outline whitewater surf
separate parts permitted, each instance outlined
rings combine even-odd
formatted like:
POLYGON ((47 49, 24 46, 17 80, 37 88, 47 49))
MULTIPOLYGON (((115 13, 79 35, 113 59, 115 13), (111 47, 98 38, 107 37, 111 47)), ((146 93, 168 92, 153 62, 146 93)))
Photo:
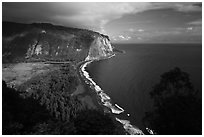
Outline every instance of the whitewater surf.
MULTIPOLYGON (((111 102, 111 98, 98 86, 96 82, 94 82, 92 78, 91 78, 89 74, 86 70, 85 68, 92 62, 98 60, 89 60, 80 66, 80 73, 81 77, 84 77, 85 83, 88 84, 91 89, 95 89, 94 90, 97 94, 97 95, 100 99, 100 103, 104 106, 110 109, 111 111, 111 113, 118 115, 122 113, 124 113, 125 110, 117 104, 112 104, 111 102)), ((130 121, 126 120, 118 119, 116 115, 116 120, 122 124, 127 133, 131 134, 132 135, 145 134, 140 129, 132 125, 131 125, 130 121)), ((116 55, 115 54, 109 57, 110 58, 116 55)), ((128 117, 131 114, 127 114, 128 117)))

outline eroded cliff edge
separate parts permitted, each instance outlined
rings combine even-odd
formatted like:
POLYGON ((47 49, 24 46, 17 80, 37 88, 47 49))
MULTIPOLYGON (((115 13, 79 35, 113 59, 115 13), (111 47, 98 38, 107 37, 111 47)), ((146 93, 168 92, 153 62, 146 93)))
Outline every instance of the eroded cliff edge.
POLYGON ((113 49, 112 47, 109 39, 108 36, 103 35, 99 35, 101 36, 96 37, 92 43, 91 44, 89 50, 88 55, 85 60, 91 60, 104 58, 113 54, 113 49))
POLYGON ((56 26, 51 24, 45 23, 24 24, 8 22, 3 22, 2 29, 3 27, 3 36, 2 41, 3 45, 2 50, 3 63, 29 62, 38 61, 69 61, 78 62, 86 60, 97 59, 103 58, 109 56, 113 54, 113 49, 110 43, 109 37, 94 31, 82 29, 75 28, 71 28, 60 26, 56 26))
POLYGON ((2 76, 3 82, 3 106, 2 113, 3 124, 2 128, 3 134, 88 134, 126 134, 121 124, 110 114, 105 114, 98 105, 94 92, 89 92, 90 89, 83 88, 84 85, 79 78, 78 72, 75 63, 80 64, 79 62, 86 60, 101 59, 113 54, 113 50, 108 37, 99 33, 88 30, 56 26, 47 23, 35 24, 24 24, 7 22, 3 22, 3 38, 2 36, 3 62, 2 76), (34 104, 40 104, 36 107, 35 105, 28 102, 30 99, 34 104), (40 110, 36 109, 36 108, 40 108, 41 105, 45 107, 40 110), (48 61, 59 62, 59 63, 51 63, 48 61), (62 63, 66 61, 66 65, 62 63), (18 100, 22 100, 23 104, 18 100), (17 95, 17 100, 14 99, 17 95), (15 108, 14 110, 8 108, 15 108))

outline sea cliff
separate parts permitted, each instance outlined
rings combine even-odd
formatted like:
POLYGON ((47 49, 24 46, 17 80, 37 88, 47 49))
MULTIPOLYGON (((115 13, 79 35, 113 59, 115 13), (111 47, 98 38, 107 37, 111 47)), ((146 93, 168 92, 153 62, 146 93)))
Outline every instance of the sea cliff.
MULTIPOLYGON (((101 115, 111 119, 106 121, 114 122, 100 125, 102 128, 95 130, 89 132, 92 134, 124 134, 123 130, 125 129, 128 134, 144 134, 140 130, 132 126, 129 121, 116 118, 112 114, 119 114, 124 112, 124 110, 116 104, 112 104, 111 99, 89 76, 88 72, 86 72, 85 67, 93 61, 110 58, 115 55, 108 36, 93 31, 74 28, 70 28, 44 23, 24 24, 7 22, 3 22, 3 63, 7 63, 3 70, 3 78, 9 86, 19 90, 20 96, 26 98, 30 97, 39 103, 45 105, 48 109, 45 111, 50 111, 51 117, 55 118, 61 122, 69 122, 71 118, 73 119, 77 119, 82 110, 87 110, 84 108, 93 109, 100 104, 107 108, 106 109, 98 110, 102 111, 101 115), (86 86, 94 90, 97 95, 97 97, 86 91, 86 86), (110 126, 112 130, 108 131, 109 128, 102 132, 106 126, 110 126), (93 97, 100 98, 100 102, 94 101, 93 97), (84 82, 82 82, 79 76, 84 80, 84 82), (61 101, 63 100, 68 100, 68 105, 67 105, 67 101, 61 101), (73 106, 73 108, 67 107, 67 106, 73 106), (123 126, 124 129, 119 129, 123 126), (79 70, 80 75, 77 74, 79 70), (74 111, 71 113, 70 109, 74 111), (59 63, 65 63, 63 65, 59 63)), ((79 128, 71 134, 80 134, 83 128, 79 128)), ((7 128, 7 122, 4 122, 5 134, 7 130, 11 130, 13 128, 7 128)), ((95 128, 94 124, 101 123, 97 121, 96 123, 92 123, 93 129, 95 128)), ((37 130, 36 132, 40 134, 45 134, 37 130)), ((6 112, 6 107, 2 112, 6 112)), ((56 133, 61 135, 61 131, 56 133)), ((24 121, 21 124, 26 125, 24 121)), ((93 118, 97 118, 98 114, 93 118)), ((17 132, 21 135, 21 131, 17 132)), ((27 132, 27 129, 22 128, 27 132)), ((51 125, 49 122, 47 125, 51 125)))
POLYGON ((17 23, 7 22, 3 22, 2 28, 3 28, 2 38, 3 44, 3 63, 29 62, 38 61, 69 61, 78 62, 86 60, 98 59, 103 58, 109 56, 113 54, 113 49, 110 43, 108 36, 89 30, 75 28, 71 28, 44 23, 23 24, 17 23))
POLYGON ((110 41, 108 37, 103 35, 101 35, 96 38, 94 40, 91 44, 88 54, 88 55, 85 60, 87 61, 88 60, 92 60, 105 58, 109 56, 113 55, 113 49, 111 45, 110 41))

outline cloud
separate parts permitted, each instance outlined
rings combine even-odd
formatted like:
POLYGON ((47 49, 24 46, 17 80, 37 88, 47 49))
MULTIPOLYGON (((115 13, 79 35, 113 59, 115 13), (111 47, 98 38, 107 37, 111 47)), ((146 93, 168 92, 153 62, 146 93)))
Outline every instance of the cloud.
POLYGON ((111 38, 115 41, 126 41, 132 38, 131 36, 125 35, 127 36, 123 35, 119 35, 118 37, 114 36, 111 38))
POLYGON ((187 27, 186 30, 189 31, 193 30, 193 27, 187 27))
POLYGON ((77 22, 81 20, 83 20, 83 23, 87 25, 88 26, 92 26, 100 28, 102 30, 104 30, 104 26, 109 22, 113 20, 118 19, 127 14, 134 14, 146 10, 149 5, 150 7, 150 3, 131 3, 133 4, 127 3, 87 3, 86 4, 82 6, 81 13, 73 16, 71 17, 65 17, 68 19, 73 20, 77 22))
POLYGON ((130 32, 134 32, 136 30, 132 28, 131 28, 127 30, 130 32))
POLYGON ((62 25, 69 26, 91 28, 105 32, 104 26, 108 23, 116 19, 118 19, 128 14, 134 14, 145 11, 150 10, 162 9, 169 8, 182 12, 193 12, 201 10, 201 6, 197 3, 155 3, 143 2, 145 3, 137 2, 129 2, 131 3, 123 2, 110 2, 102 3, 96 2, 98 3, 89 2, 83 3, 59 2, 55 3, 51 2, 29 3, 31 2, 25 3, 13 3, 11 2, 7 3, 3 2, 2 11, 3 20, 15 21, 22 22, 49 22, 62 25))
POLYGON ((144 29, 138 28, 140 29, 135 29, 131 28, 126 31, 123 32, 132 32, 130 33, 137 32, 144 32, 144 29))
MULTIPOLYGON (((82 9, 84 10, 83 16, 86 16, 87 20, 86 18, 87 24, 89 24, 93 25, 97 24, 101 30, 104 30, 104 27, 107 23, 112 21, 113 20, 118 19, 128 14, 134 14, 145 11, 149 10, 153 10, 160 9, 169 8, 182 12, 191 12, 200 11, 202 10, 201 7, 193 5, 196 3, 151 3, 147 2, 143 3, 133 2, 131 3, 89 3, 86 8, 82 9)), ((74 17, 78 19, 83 17, 80 16, 82 15, 79 15, 74 17)), ((142 32, 142 29, 137 30, 141 32, 142 32)))
POLYGON ((187 4, 179 3, 175 5, 178 11, 185 12, 191 12, 194 11, 192 12, 202 11, 202 7, 198 6, 194 4, 187 4))
POLYGON ((20 22, 30 22, 37 21, 54 22, 54 23, 66 25, 66 24, 70 25, 81 26, 95 27, 96 28, 103 29, 104 25, 111 21, 112 20, 120 18, 124 15, 127 14, 132 14, 143 11, 147 9, 147 7, 151 5, 150 3, 95 3, 72 3, 68 2, 62 3, 61 2, 57 3, 45 3, 41 2, 43 3, 3 3, 3 20, 9 20, 13 21, 14 20, 20 22))
POLYGON ((173 9, 177 11, 184 12, 193 12, 202 11, 202 6, 201 8, 200 4, 203 5, 199 2, 200 3, 188 2, 158 2, 156 3, 152 3, 152 9, 173 9))
POLYGON ((198 19, 200 20, 197 20, 187 23, 189 25, 202 25, 202 19, 198 19))
POLYGON ((138 29, 138 32, 144 32, 144 30, 142 29, 138 29))

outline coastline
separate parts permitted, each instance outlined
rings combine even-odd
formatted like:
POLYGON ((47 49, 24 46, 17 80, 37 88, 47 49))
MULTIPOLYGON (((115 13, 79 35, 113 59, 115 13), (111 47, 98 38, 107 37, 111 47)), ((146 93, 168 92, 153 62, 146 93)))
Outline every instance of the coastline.
MULTIPOLYGON (((131 125, 130 121, 121 119, 120 119, 116 116, 125 112, 125 110, 117 104, 116 103, 112 103, 111 99, 97 84, 90 76, 88 72, 87 72, 85 68, 90 64, 95 61, 103 60, 111 58, 115 56, 115 54, 112 54, 112 55, 105 58, 99 59, 86 60, 81 62, 77 64, 77 71, 78 71, 80 76, 85 83, 86 84, 87 84, 89 88, 95 91, 96 97, 97 102, 94 103, 98 103, 99 106, 102 107, 102 108, 105 113, 109 113, 113 114, 116 120, 116 121, 120 122, 123 126, 123 127, 128 134, 133 135, 144 135, 144 133, 138 128, 133 125, 131 125)), ((129 114, 126 115, 129 116, 129 114)))

